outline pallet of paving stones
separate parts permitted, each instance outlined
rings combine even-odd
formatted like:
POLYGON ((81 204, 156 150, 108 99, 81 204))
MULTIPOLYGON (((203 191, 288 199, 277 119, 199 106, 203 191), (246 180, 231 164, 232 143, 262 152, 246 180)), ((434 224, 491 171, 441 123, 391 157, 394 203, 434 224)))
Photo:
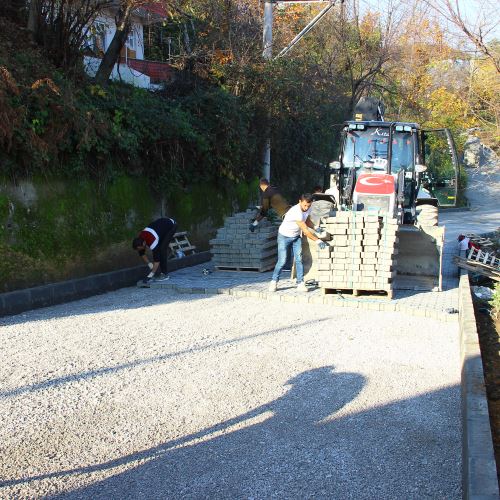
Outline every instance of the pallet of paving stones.
POLYGON ((269 271, 274 269, 275 263, 265 266, 258 267, 244 266, 214 266, 216 270, 221 271, 225 271, 232 272, 236 271, 241 272, 264 272, 269 271))
POLYGON ((277 259, 277 235, 279 224, 270 222, 266 219, 262 220, 253 233, 249 229, 250 220, 255 216, 255 211, 248 210, 226 218, 223 227, 218 229, 216 236, 210 243, 213 264, 216 270, 225 271, 241 271, 264 272, 273 268, 277 259))
POLYGON ((327 248, 318 250, 317 267, 317 278, 319 286, 327 293, 333 293, 340 289, 356 295, 377 292, 383 293, 392 298, 393 281, 396 276, 397 235, 398 225, 397 220, 383 215, 359 212, 337 212, 334 216, 323 219, 321 226, 328 234, 327 248))
POLYGON ((360 287, 352 288, 344 288, 345 285, 339 286, 326 287, 322 289, 324 295, 351 295, 355 297, 363 296, 368 297, 385 297, 389 299, 393 299, 394 292, 392 287, 383 288, 383 286, 375 286, 372 288, 363 288, 366 284, 361 284, 360 287))

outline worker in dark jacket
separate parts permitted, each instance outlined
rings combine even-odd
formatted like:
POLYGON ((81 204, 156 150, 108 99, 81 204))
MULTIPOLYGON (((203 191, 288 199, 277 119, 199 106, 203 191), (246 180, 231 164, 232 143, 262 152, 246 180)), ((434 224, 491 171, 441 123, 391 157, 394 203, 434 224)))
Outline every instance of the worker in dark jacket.
POLYGON ((270 185, 268 180, 265 178, 261 178, 259 182, 259 187, 261 191, 261 207, 259 212, 254 219, 251 220, 250 227, 250 231, 253 232, 261 220, 266 217, 268 212, 271 208, 275 210, 280 218, 282 218, 288 210, 290 206, 284 197, 280 193, 276 187, 270 185))
POLYGON ((150 272, 144 280, 144 284, 153 280, 158 281, 164 281, 169 279, 167 267, 169 248, 169 244, 175 234, 177 227, 176 222, 170 218, 159 218, 151 223, 139 233, 138 237, 134 238, 132 245, 133 249, 138 251, 139 255, 149 267, 150 272), (153 259, 152 264, 149 260, 146 254, 147 247, 151 250, 153 259), (157 278, 154 278, 159 267, 161 272, 157 278))

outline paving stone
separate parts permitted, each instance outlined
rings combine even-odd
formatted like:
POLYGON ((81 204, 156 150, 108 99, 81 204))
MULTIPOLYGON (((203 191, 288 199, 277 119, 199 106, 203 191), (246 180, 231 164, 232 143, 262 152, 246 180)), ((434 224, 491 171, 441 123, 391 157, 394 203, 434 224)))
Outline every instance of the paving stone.
MULTIPOLYGON (((298 293, 293 282, 285 277, 280 281, 277 292, 269 293, 267 289, 271 276, 270 272, 259 273, 214 271, 206 277, 202 275, 202 268, 213 268, 213 262, 179 270, 171 274, 170 283, 186 289, 202 287, 208 293, 230 294, 236 292, 250 294, 263 300, 282 301, 281 296, 287 296, 282 300, 305 304, 311 301, 321 303, 328 307, 349 307, 366 309, 376 307, 381 311, 397 311, 410 315, 431 317, 441 321, 450 322, 458 322, 458 314, 447 314, 446 309, 458 309, 458 274, 451 261, 456 252, 456 234, 446 237, 443 264, 448 265, 452 272, 444 275, 442 292, 399 290, 393 290, 393 300, 382 298, 380 302, 373 305, 373 299, 369 297, 338 294, 324 294, 320 287, 312 288, 308 293, 298 293), (199 280, 204 280, 202 286, 199 280)), ((388 262, 394 262, 397 250, 377 247, 379 257, 388 262)), ((336 281, 329 279, 331 271, 320 271, 319 278, 321 283, 330 284, 332 288, 338 286, 336 281)), ((350 255, 347 246, 345 252, 333 251, 331 255, 332 262, 340 263, 341 257, 350 255)), ((389 277, 384 280, 374 280, 380 286, 390 286, 389 277)), ((243 213, 242 221, 247 225, 251 214, 243 213)), ((333 224, 335 217, 329 217, 328 221, 333 224)), ((355 257, 361 257, 363 252, 356 252, 355 257)), ((348 216, 343 216, 347 224, 348 216)), ((151 288, 159 286, 153 283, 151 288)), ((389 275, 393 273, 384 269, 389 275)), ((388 226, 396 226, 388 222, 388 226)), ((330 258, 329 248, 327 258, 330 258)), ((335 222, 335 228, 339 223, 335 222)))

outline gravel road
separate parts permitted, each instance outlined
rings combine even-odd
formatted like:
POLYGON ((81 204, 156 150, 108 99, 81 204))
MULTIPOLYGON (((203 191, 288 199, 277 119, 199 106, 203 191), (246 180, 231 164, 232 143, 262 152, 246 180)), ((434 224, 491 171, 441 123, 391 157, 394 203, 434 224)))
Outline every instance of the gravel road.
POLYGON ((399 314, 311 305, 284 304, 224 295, 169 295, 163 290, 127 289, 0 320, 0 498, 208 498, 255 499, 274 498, 383 499, 461 498, 460 360, 457 324, 399 314))

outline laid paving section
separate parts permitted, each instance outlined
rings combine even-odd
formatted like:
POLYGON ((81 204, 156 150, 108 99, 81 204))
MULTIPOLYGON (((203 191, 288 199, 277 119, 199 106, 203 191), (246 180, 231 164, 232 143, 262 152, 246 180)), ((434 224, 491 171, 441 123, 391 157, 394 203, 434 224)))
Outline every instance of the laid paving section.
MULTIPOLYGON (((252 297, 270 301, 301 303, 327 304, 338 307, 358 308, 371 310, 404 312, 411 315, 428 317, 438 319, 442 321, 458 321, 458 277, 447 277, 444 281, 444 290, 440 292, 404 291, 398 290, 394 291, 394 297, 391 301, 384 296, 355 297, 345 294, 325 295, 319 287, 311 286, 309 292, 297 292, 295 283, 288 278, 280 280, 278 292, 269 292, 268 289, 271 273, 229 272, 214 270, 214 267, 208 263, 180 270, 172 274, 169 282, 153 283, 150 287, 176 291, 182 293, 228 294, 239 297, 252 297), (207 276, 202 273, 204 269, 211 271, 207 276)), ((458 273, 456 266, 454 271, 458 273)))
POLYGON ((319 287, 312 285, 307 293, 296 291, 294 282, 286 277, 280 281, 278 292, 268 292, 267 288, 271 277, 271 272, 258 273, 254 272, 230 272, 217 270, 209 263, 182 269, 172 274, 168 282, 151 284, 152 288, 172 290, 181 293, 229 294, 240 297, 255 297, 265 300, 285 302, 327 304, 338 307, 348 307, 372 310, 404 312, 411 315, 429 317, 445 321, 458 321, 459 301, 458 287, 459 281, 459 270, 453 262, 453 257, 458 254, 457 235, 467 232, 484 233, 494 231, 500 224, 500 210, 491 206, 481 206, 476 210, 458 210, 442 211, 440 215, 440 224, 446 227, 443 255, 443 291, 439 292, 413 290, 394 290, 393 300, 381 296, 357 297, 347 294, 325 295, 319 287), (208 275, 203 274, 203 270, 211 271, 208 275))

